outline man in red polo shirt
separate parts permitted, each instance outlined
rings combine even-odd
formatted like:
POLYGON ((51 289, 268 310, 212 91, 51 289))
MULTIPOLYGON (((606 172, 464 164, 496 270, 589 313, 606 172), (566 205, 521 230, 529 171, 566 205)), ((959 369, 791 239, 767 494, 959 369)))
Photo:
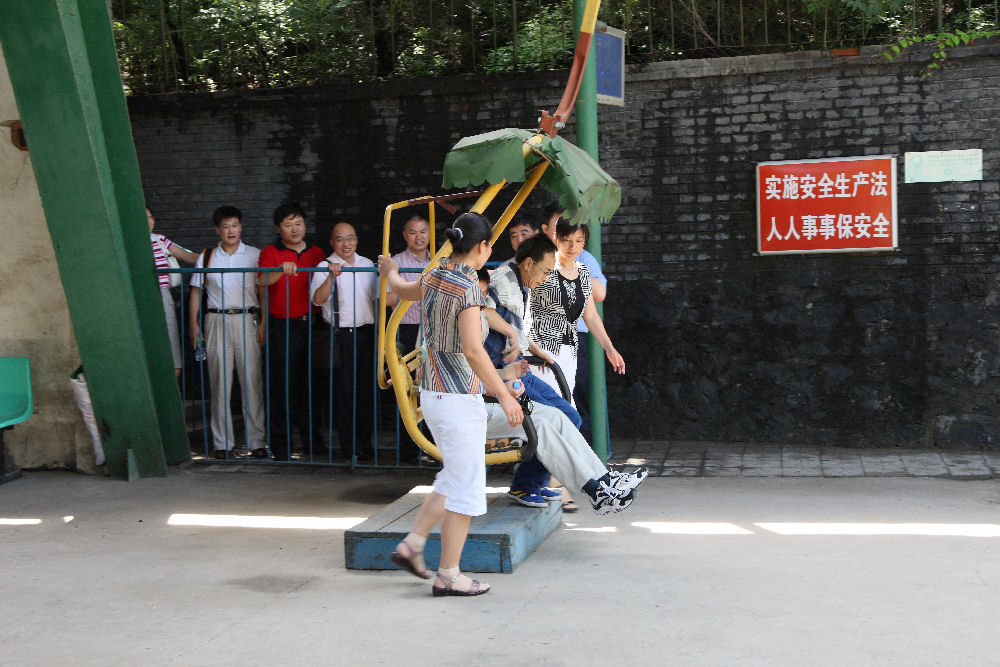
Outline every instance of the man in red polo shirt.
POLYGON ((326 257, 323 249, 305 242, 306 218, 304 210, 292 201, 278 207, 272 216, 279 235, 279 241, 262 249, 258 264, 260 268, 281 268, 281 272, 267 272, 259 275, 264 286, 261 290, 261 303, 265 305, 269 317, 261 322, 258 339, 267 342, 268 367, 267 372, 270 447, 273 458, 288 461, 292 452, 292 425, 298 429, 307 459, 310 454, 309 442, 312 434, 313 454, 319 455, 324 448, 317 414, 310 425, 309 404, 309 357, 311 310, 309 295, 310 273, 298 272, 298 268, 313 268, 326 257))

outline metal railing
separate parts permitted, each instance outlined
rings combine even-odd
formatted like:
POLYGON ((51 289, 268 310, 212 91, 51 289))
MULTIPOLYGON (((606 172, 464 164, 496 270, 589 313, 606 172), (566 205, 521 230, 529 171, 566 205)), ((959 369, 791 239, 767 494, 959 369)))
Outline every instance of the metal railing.
MULTIPOLYGON (((340 369, 318 358, 335 347, 337 332, 312 303, 303 318, 284 319, 269 317, 266 303, 255 313, 245 309, 245 302, 225 303, 227 279, 237 280, 242 295, 255 286, 257 274, 281 272, 281 268, 183 268, 158 271, 183 275, 177 314, 182 355, 181 392, 194 460, 323 465, 356 468, 437 467, 437 462, 422 455, 405 433, 391 391, 381 391, 374 380, 377 338, 372 324, 371 336, 352 327, 349 338, 352 355, 341 359, 340 369), (252 378, 239 386, 239 408, 234 408, 235 396, 225 405, 212 393, 209 356, 218 355, 218 345, 204 347, 206 358, 198 362, 190 336, 190 277, 195 274, 204 275, 197 315, 203 341, 207 338, 206 317, 219 316, 219 332, 212 338, 229 341, 227 327, 239 327, 235 340, 244 353, 233 357, 242 360, 242 367, 231 366, 230 354, 221 354, 221 374, 228 386, 217 386, 216 391, 232 390, 238 378, 252 378), (204 286, 207 274, 220 274, 222 301, 216 309, 233 313, 209 313, 204 286), (255 418, 249 413, 257 399, 263 403, 263 444, 247 441, 255 418), (336 426, 341 403, 350 401, 350 442, 343 442, 336 426), (259 322, 265 322, 267 336, 257 355, 245 353, 257 344, 256 333, 259 322), (350 375, 351 397, 340 396, 334 387, 345 372, 350 375), (252 383, 254 356, 258 356, 260 386, 243 386, 252 383), (222 443, 212 431, 213 412, 219 411, 217 426, 222 432, 222 443), (370 427, 372 444, 357 440, 370 427), (225 445, 224 459, 215 458, 217 444, 225 445), (296 394, 295 385, 305 386, 305 397, 296 394), (294 373, 305 370, 305 382, 294 373), (306 341, 297 340, 304 328, 306 341), (283 333, 271 328, 275 326, 285 327, 283 333), (272 348, 283 341, 281 349, 272 348)), ((342 275, 352 276, 352 290, 360 274, 377 272, 376 267, 342 267, 342 275)), ((312 275, 327 272, 327 268, 300 268, 296 271, 312 275)), ((285 297, 288 304, 289 282, 285 281, 285 297)), ((419 269, 400 269, 405 272, 419 272, 419 269)))

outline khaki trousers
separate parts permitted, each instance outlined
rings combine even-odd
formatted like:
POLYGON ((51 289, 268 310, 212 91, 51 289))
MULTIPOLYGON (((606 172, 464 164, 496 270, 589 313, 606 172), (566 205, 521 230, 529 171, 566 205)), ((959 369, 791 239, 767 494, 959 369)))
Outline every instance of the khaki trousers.
POLYGON ((204 313, 205 342, 212 397, 211 427, 215 450, 231 450, 235 443, 232 420, 230 412, 233 370, 237 373, 240 382, 244 423, 246 432, 247 451, 266 447, 264 408, 262 389, 261 349, 256 339, 256 318, 250 314, 236 314, 204 313))
MULTIPOLYGON (((580 433, 560 410, 553 407, 533 402, 531 417, 538 436, 537 458, 547 469, 571 491, 582 488, 590 480, 599 478, 608 472, 600 458, 594 453, 580 433)), ((527 438, 523 427, 512 428, 507 423, 505 414, 499 404, 487 402, 487 438, 516 437, 527 438)))

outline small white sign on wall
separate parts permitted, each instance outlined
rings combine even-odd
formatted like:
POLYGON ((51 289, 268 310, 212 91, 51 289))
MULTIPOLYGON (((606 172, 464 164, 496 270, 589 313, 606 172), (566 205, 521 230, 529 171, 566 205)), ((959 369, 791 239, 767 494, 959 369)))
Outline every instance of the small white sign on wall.
POLYGON ((904 159, 905 171, 905 183, 961 181, 971 181, 982 180, 982 149, 969 149, 965 150, 915 152, 907 152, 904 159))

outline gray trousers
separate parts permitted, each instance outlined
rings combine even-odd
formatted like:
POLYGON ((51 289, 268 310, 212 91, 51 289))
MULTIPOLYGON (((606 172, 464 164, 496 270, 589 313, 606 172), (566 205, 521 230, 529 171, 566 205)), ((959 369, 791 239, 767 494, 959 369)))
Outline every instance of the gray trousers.
MULTIPOLYGON (((581 489, 590 480, 599 478, 608 472, 601 460, 592 450, 580 433, 560 410, 550 406, 532 403, 533 408, 531 416, 538 438, 537 457, 546 468, 571 491, 581 489)), ((520 426, 513 428, 507 424, 506 417, 499 404, 487 402, 487 438, 515 437, 526 438, 525 430, 520 426)))

